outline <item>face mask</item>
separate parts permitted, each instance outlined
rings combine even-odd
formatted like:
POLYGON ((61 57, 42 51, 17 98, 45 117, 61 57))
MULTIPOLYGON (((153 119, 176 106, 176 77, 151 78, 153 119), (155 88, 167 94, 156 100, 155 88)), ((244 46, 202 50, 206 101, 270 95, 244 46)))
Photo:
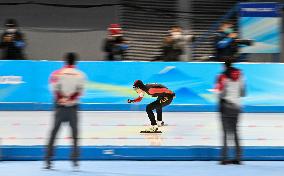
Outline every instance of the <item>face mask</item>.
POLYGON ((223 31, 227 34, 233 33, 233 29, 232 28, 228 28, 223 31))
POLYGON ((180 32, 171 32, 172 37, 178 37, 182 35, 182 33, 180 32))
POLYGON ((18 30, 14 28, 9 28, 5 30, 7 31, 6 32, 10 33, 14 33, 18 30))

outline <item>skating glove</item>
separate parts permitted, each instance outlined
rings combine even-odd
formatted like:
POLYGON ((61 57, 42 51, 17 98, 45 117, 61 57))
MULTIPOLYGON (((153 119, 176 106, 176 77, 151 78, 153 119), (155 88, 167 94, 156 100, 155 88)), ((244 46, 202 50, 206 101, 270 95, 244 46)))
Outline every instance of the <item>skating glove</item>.
POLYGON ((130 103, 134 103, 136 101, 128 99, 127 102, 130 103))

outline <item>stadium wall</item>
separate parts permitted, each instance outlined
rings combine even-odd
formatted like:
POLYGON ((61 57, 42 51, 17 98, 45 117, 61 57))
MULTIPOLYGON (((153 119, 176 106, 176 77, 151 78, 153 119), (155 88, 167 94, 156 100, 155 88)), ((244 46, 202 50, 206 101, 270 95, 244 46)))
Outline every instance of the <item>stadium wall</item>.
MULTIPOLYGON (((28 59, 37 60, 37 59, 48 60, 61 60, 61 56, 66 52, 74 51, 80 53, 82 60, 104 60, 104 54, 101 49, 103 40, 107 37, 106 34, 109 24, 114 23, 119 23, 119 14, 120 6, 116 5, 110 6, 103 6, 88 8, 75 8, 65 7, 49 6, 28 4, 24 5, 0 5, 1 14, 0 19, 0 32, 4 31, 4 24, 6 19, 13 18, 18 21, 20 29, 25 35, 27 42, 27 46, 25 52, 28 59)), ((40 3, 72 5, 92 5, 117 4, 121 2, 118 0, 84 0, 78 1, 62 0, 58 1, 46 0, 41 0, 40 3)), ((15 3, 28 2, 30 1, 13 1, 11 4, 15 3)))

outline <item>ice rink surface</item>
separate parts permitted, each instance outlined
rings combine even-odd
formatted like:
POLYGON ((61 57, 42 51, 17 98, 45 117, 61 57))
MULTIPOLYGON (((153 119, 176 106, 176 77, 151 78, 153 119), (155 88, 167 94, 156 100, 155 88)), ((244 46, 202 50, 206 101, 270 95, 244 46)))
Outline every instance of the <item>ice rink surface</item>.
POLYGON ((283 176, 284 170, 284 162, 264 162, 260 161, 254 162, 244 162, 244 165, 225 165, 227 166, 220 165, 216 162, 188 161, 190 162, 180 161, 86 161, 80 162, 80 167, 77 171, 71 167, 71 163, 67 161, 58 161, 54 163, 54 170, 43 170, 43 162, 35 161, 18 162, 14 161, 15 162, 0 162, 0 171, 2 176, 283 176))
MULTIPOLYGON (((79 129, 80 127, 80 146, 94 146, 113 145, 121 146, 125 145, 136 146, 203 146, 220 146, 221 142, 221 131, 219 118, 217 113, 196 113, 174 112, 164 112, 164 121, 169 125, 161 128, 162 134, 140 134, 139 132, 147 127, 149 121, 146 112, 80 112, 79 129)), ((53 112, 47 111, 2 111, 0 114, 0 136, 2 145, 45 145, 53 123, 53 112)), ((243 146, 284 146, 284 114, 243 113, 240 118, 239 129, 243 146)), ((69 127, 65 124, 61 129, 58 135, 57 145, 67 145, 71 144, 70 137, 71 136, 69 127)))
MULTIPOLYGON (((145 112, 80 112, 80 146, 92 146, 115 145, 122 146, 126 145, 137 146, 220 146, 221 142, 221 137, 219 119, 217 113, 198 113, 168 112, 164 113, 164 121, 169 125, 161 128, 162 134, 140 134, 139 131, 147 127, 149 122, 145 112)), ((0 164, 0 176, 11 176, 76 176, 188 176, 186 175, 202 176, 283 176, 284 172, 284 162, 262 161, 247 161, 242 165, 235 165, 221 166, 215 161, 81 161, 79 170, 74 171, 69 161, 54 161, 54 170, 46 170, 42 169, 45 164, 41 161, 2 161, 0 164)), ((53 112, 44 111, 38 112, 2 112, 0 114, 0 135, 2 145, 45 145, 53 122, 53 112)), ((239 128, 243 146, 284 146, 284 119, 283 114, 258 114, 249 113, 241 115, 240 119, 239 128)), ((70 129, 64 125, 58 136, 57 145, 70 145, 70 129)))

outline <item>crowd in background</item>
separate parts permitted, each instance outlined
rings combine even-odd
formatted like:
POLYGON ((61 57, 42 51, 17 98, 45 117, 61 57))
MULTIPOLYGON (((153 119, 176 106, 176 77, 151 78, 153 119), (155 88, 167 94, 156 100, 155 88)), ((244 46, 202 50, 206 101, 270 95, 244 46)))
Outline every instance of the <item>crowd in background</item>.
MULTIPOLYGON (((190 42, 194 41, 194 36, 192 35, 185 35, 183 32, 182 28, 179 26, 173 26, 169 31, 168 35, 164 38, 160 47, 161 53, 162 54, 153 59, 153 61, 180 61, 180 56, 184 54, 184 50, 187 44, 190 42)), ((103 47, 103 52, 104 50, 106 56, 105 60, 111 61, 116 60, 123 60, 125 59, 125 55, 127 52, 128 47, 129 49, 129 41, 126 40, 123 35, 123 31, 119 24, 111 24, 109 28, 108 29, 108 35, 104 42, 103 47)))
MULTIPOLYGON (((214 42, 215 50, 215 55, 208 58, 208 60, 215 61, 222 61, 230 59, 234 61, 241 61, 240 58, 239 49, 243 44, 250 45, 250 43, 242 43, 238 41, 238 34, 239 33, 235 32, 233 24, 229 22, 223 22, 216 33, 214 42)), ((172 26, 169 31, 168 35, 164 39, 160 48, 161 54, 152 60, 155 61, 181 61, 181 57, 184 53, 187 46, 190 43, 194 42, 196 37, 193 35, 185 34, 180 26, 172 26)), ((108 30, 108 36, 104 43, 103 49, 106 54, 106 60, 112 61, 115 60, 124 60, 126 52, 129 47, 129 41, 126 40, 123 35, 123 31, 119 24, 111 24, 108 30)))
MULTIPOLYGON (((196 37, 193 35, 185 34, 180 26, 172 26, 168 32, 168 35, 161 41, 160 52, 161 54, 153 59, 153 61, 181 61, 181 57, 185 52, 185 48, 191 43, 195 41, 196 37)), ((234 31, 233 24, 229 22, 225 22, 220 25, 219 29, 216 33, 215 42, 215 55, 208 60, 215 61, 223 61, 229 59, 240 61, 240 56, 238 51, 241 44, 238 41, 238 33, 234 31)), ((24 34, 20 30, 18 26, 17 21, 13 19, 8 19, 5 23, 5 30, 1 37, 0 46, 1 51, 2 49, 2 60, 21 60, 26 59, 24 52, 26 45, 24 34)), ((102 49, 105 54, 105 60, 110 61, 117 61, 126 60, 125 56, 129 48, 130 42, 124 37, 122 27, 118 24, 110 24, 107 30, 107 36, 102 45, 102 49)))

